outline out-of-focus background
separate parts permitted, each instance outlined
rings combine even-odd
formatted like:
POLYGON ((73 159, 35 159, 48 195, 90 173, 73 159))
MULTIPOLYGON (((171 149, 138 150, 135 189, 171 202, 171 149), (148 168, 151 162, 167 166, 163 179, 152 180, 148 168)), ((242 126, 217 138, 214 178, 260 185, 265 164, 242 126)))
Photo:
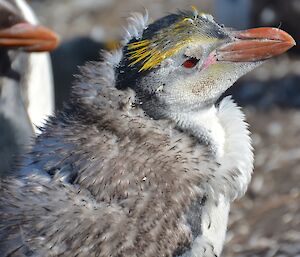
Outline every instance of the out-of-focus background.
MULTIPOLYGON (((260 68, 249 74, 239 81, 229 92, 244 109, 252 132, 255 154, 255 169, 252 181, 247 194, 243 199, 235 203, 231 211, 227 241, 223 256, 232 257, 274 257, 300 257, 300 251, 300 70, 300 48, 296 47, 285 55, 270 61, 260 68)), ((300 0, 204 0, 198 1, 184 0, 49 0, 33 0, 29 2, 38 16, 41 23, 48 26, 60 34, 62 45, 52 53, 53 66, 56 91, 56 105, 59 110, 62 106, 62 102, 68 99, 70 86, 73 79, 72 74, 77 73, 77 66, 82 65, 88 60, 100 60, 99 52, 104 46, 103 42, 118 37, 121 27, 126 25, 126 18, 130 12, 148 10, 150 17, 154 20, 168 13, 181 9, 186 9, 194 5, 201 11, 213 14, 218 22, 240 29, 258 26, 270 26, 279 27, 288 32, 300 43, 300 0)))

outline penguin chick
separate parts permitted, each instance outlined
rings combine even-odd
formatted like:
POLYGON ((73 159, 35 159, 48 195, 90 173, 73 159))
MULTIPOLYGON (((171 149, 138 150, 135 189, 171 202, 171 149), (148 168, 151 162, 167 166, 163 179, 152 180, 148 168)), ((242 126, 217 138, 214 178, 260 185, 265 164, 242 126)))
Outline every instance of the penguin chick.
POLYGON ((243 31, 234 31, 218 25, 210 15, 201 15, 194 11, 171 14, 147 26, 147 17, 133 13, 123 40, 121 49, 113 53, 105 53, 103 62, 86 64, 81 70, 81 74, 73 90, 72 98, 65 110, 49 120, 33 150, 20 170, 20 176, 2 181, 0 192, 0 247, 2 256, 27 256, 168 257, 211 257, 220 256, 225 238, 230 203, 244 194, 249 183, 253 166, 253 156, 249 132, 242 112, 230 98, 219 99, 223 92, 240 77, 261 64, 264 60, 284 52, 296 43, 288 34, 278 29, 260 28, 243 31))

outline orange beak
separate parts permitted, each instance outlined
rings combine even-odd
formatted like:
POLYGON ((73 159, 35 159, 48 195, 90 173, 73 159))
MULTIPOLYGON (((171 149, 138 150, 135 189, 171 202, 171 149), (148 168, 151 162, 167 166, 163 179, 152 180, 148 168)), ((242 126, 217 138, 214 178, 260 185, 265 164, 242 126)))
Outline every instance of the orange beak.
POLYGON ((217 51, 217 58, 219 61, 242 62, 251 62, 265 60, 270 58, 281 54, 285 52, 292 47, 296 45, 295 40, 287 33, 281 30, 276 28, 271 28, 266 27, 262 28, 255 28, 243 31, 233 32, 234 40, 220 47, 217 51))
POLYGON ((0 47, 16 48, 20 48, 22 50, 26 52, 39 52, 50 51, 56 48, 59 42, 58 36, 54 32, 49 29, 42 26, 29 24, 30 23, 19 23, 12 26, 8 28, 2 29, 0 31, 0 47))

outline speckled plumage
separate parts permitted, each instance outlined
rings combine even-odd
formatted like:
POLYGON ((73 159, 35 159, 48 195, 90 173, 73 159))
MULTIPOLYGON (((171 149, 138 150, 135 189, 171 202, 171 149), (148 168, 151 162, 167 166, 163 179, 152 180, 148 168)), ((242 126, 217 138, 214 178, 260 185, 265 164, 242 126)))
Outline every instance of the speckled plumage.
MULTIPOLYGON (((222 152, 219 156, 209 147, 210 141, 200 142, 194 131, 181 126, 174 120, 163 119, 155 120, 149 117, 140 107, 135 92, 129 88, 122 90, 116 88, 116 71, 122 57, 122 50, 113 54, 105 53, 103 63, 90 63, 83 68, 75 86, 71 102, 62 113, 50 119, 20 172, 20 177, 2 181, 0 185, 0 256, 20 256, 141 257, 180 257, 200 256, 211 257, 220 255, 224 240, 230 201, 244 194, 250 179, 253 159, 249 137, 243 114, 229 98, 225 98, 220 104, 212 109, 213 121, 220 124, 226 139, 222 145, 222 152)), ((128 31, 129 37, 124 42, 140 34, 142 16, 136 15, 132 22, 138 24, 128 31)))

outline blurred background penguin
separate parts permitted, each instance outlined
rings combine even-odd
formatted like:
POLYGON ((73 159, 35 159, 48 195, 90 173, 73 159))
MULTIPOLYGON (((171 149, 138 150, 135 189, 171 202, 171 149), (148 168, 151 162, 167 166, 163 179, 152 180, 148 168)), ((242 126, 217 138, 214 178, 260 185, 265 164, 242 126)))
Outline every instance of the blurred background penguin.
POLYGON ((0 177, 11 173, 21 156, 31 144, 35 133, 38 133, 38 126, 42 126, 47 116, 52 114, 54 110, 54 89, 50 59, 47 53, 36 53, 39 52, 47 52, 52 50, 58 45, 58 36, 52 31, 44 27, 38 25, 38 22, 33 12, 24 0, 1 0, 0 3, 0 161, 0 177))

